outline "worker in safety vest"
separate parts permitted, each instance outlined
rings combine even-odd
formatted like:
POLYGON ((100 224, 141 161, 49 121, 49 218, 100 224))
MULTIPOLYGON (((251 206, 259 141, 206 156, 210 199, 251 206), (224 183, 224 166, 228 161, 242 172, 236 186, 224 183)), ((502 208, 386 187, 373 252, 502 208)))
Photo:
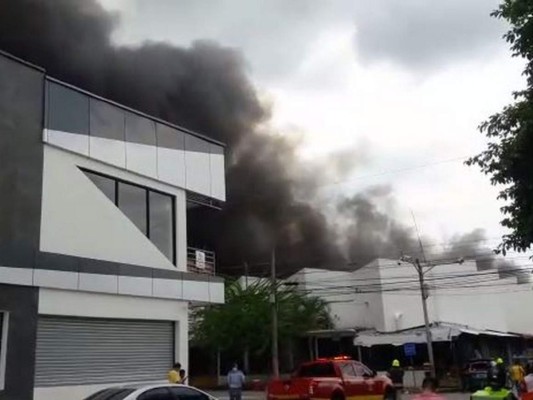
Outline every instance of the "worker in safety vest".
POLYGON ((502 358, 497 358, 496 360, 491 362, 491 367, 489 370, 489 385, 493 390, 497 391, 503 388, 505 388, 507 376, 505 366, 502 358))
POLYGON ((392 363, 391 367, 388 372, 388 375, 391 380, 396 388, 401 389, 403 388, 403 384, 404 370, 401 368, 399 360, 395 359, 392 362, 392 363))

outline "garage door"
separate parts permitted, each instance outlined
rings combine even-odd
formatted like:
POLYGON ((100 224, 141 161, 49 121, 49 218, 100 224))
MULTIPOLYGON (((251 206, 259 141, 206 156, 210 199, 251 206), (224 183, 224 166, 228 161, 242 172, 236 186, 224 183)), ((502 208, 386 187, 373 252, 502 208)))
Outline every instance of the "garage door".
POLYGON ((36 357, 36 368, 35 383, 36 387, 125 382, 145 381, 165 379, 168 370, 173 362, 174 346, 174 323, 165 321, 138 321, 128 320, 69 318, 65 317, 40 317, 38 323, 36 357))

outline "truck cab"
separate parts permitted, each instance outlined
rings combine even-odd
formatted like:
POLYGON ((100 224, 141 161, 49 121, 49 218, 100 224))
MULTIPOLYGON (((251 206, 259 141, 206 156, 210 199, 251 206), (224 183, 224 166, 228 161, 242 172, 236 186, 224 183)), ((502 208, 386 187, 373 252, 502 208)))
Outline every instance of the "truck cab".
POLYGON ((321 359, 301 364, 291 378, 274 380, 267 385, 267 400, 385 400, 395 400, 396 394, 391 380, 385 376, 377 376, 375 372, 359 362, 343 356, 331 358, 321 359))

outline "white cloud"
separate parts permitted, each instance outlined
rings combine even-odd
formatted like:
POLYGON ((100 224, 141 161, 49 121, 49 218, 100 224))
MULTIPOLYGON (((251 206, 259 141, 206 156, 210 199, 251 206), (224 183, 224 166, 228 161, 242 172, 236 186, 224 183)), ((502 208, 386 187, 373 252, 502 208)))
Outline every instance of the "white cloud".
POLYGON ((146 39, 165 40, 183 46, 198 38, 213 38, 225 45, 239 47, 251 66, 252 78, 274 103, 273 123, 277 128, 294 127, 306 137, 301 157, 308 158, 364 144, 368 152, 366 163, 358 165, 350 180, 324 189, 324 196, 335 192, 354 193, 372 184, 390 183, 395 191, 402 220, 411 225, 410 209, 415 211, 423 235, 445 238, 477 228, 486 228, 488 238, 495 238, 504 231, 499 225, 501 204, 496 200, 497 188, 491 187, 488 178, 458 162, 444 163, 394 174, 374 175, 477 153, 485 146, 485 140, 476 128, 479 123, 511 100, 511 91, 523 87, 520 60, 512 60, 501 37, 503 25, 488 16, 498 0, 441 1, 413 0, 398 1, 376 0, 372 2, 257 0, 199 2, 191 0, 175 2, 104 0, 110 8, 123 10, 123 25, 117 33, 117 41, 135 43, 146 39))

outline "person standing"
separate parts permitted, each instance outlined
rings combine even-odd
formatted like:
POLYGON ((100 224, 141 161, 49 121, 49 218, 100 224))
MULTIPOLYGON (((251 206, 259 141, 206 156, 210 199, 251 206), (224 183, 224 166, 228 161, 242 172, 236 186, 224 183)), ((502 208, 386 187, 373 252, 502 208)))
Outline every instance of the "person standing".
POLYGON ((431 377, 427 377, 423 380, 422 387, 422 392, 414 397, 413 400, 446 400, 442 395, 440 395, 436 392, 438 387, 436 379, 431 377))
POLYGON ((232 368, 229 372, 227 376, 227 381, 229 393, 229 400, 242 400, 242 391, 245 381, 245 376, 243 372, 239 369, 237 364, 235 363, 232 368))
POLYGON ((182 379, 180 375, 181 368, 181 364, 179 362, 174 364, 174 365, 168 373, 167 376, 168 382, 172 384, 177 384, 182 383, 182 379))
POLYGON ((495 391, 502 390, 500 389, 505 388, 506 384, 507 376, 505 366, 502 358, 497 358, 496 360, 491 362, 491 366, 489 370, 489 386, 495 391))
POLYGON ((514 359, 512 364, 509 370, 510 377, 512 384, 512 389, 516 397, 516 398, 520 398, 524 381, 525 373, 524 369, 520 363, 518 359, 514 359))
POLYGON ((400 365, 400 361, 396 359, 392 361, 391 369, 388 372, 389 377, 391 380, 394 386, 397 390, 402 390, 403 388, 403 384, 404 372, 400 365))

